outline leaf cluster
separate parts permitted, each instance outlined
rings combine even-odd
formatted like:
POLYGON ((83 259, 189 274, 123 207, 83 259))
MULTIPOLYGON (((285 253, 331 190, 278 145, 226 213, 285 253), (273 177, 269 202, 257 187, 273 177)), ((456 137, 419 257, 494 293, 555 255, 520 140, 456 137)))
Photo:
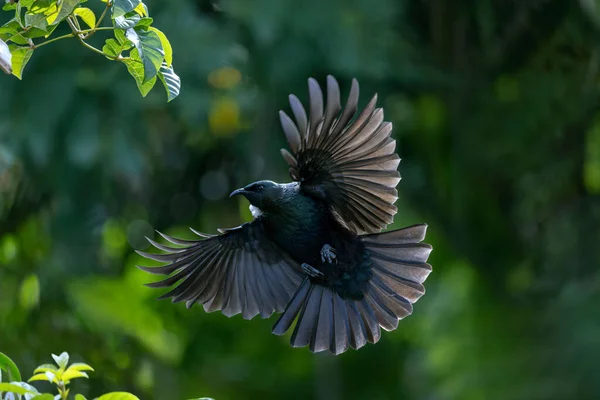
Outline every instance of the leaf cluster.
POLYGON ((7 2, 2 9, 7 12, 14 12, 14 17, 0 28, 0 69, 21 79, 25 68, 37 48, 63 39, 75 38, 85 47, 113 61, 122 62, 134 79, 142 95, 146 96, 159 79, 163 83, 169 101, 177 97, 180 91, 180 78, 175 72, 172 64, 173 58, 172 46, 164 33, 152 26, 153 20, 149 15, 148 7, 140 0, 101 0, 104 4, 104 9, 98 18, 92 9, 80 6, 88 0, 23 0, 16 2, 7 2), (99 48, 91 44, 89 40, 98 31, 112 31, 113 37, 106 39, 103 46, 99 48), (52 36, 60 25, 67 25, 70 33, 59 36, 52 36), (110 19, 110 26, 102 26, 104 19, 110 19))
MULTIPOLYGON (((43 364, 37 367, 34 371, 34 375, 26 382, 21 381, 21 375, 19 369, 9 357, 0 352, 0 399, 11 400, 68 400, 71 390, 69 386, 72 380, 80 378, 89 378, 87 371, 95 371, 92 367, 84 363, 75 363, 69 364, 69 355, 66 351, 58 355, 52 354, 54 364, 43 364), (39 392, 36 388, 27 382, 45 381, 53 384, 59 394, 43 393, 39 392), (9 382, 2 382, 2 369, 7 372, 9 382)), ((130 393, 122 392, 113 392, 102 395, 93 400, 140 400, 136 396, 130 393)), ((82 394, 75 394, 74 400, 87 400, 82 394)))

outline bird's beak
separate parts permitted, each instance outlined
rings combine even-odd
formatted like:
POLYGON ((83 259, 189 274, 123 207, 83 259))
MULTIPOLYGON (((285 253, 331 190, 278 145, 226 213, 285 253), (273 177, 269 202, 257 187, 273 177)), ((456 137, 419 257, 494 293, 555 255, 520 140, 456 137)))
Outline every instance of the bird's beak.
POLYGON ((248 192, 243 188, 241 188, 234 190, 229 196, 230 198, 239 195, 243 195, 248 192))

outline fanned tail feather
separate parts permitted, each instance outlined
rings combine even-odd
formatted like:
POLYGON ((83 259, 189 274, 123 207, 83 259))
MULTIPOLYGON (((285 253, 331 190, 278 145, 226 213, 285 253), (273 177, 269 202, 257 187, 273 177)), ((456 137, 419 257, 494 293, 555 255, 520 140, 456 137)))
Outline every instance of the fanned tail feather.
POLYGON ((293 347, 301 347, 308 346, 312 352, 328 351, 335 355, 341 354, 350 348, 359 349, 367 343, 377 343, 381 336, 381 328, 391 331, 397 328, 399 321, 412 313, 414 303, 425 293, 424 282, 432 270, 431 266, 426 262, 432 249, 430 245, 421 243, 425 236, 427 225, 416 225, 399 230, 377 234, 365 235, 360 237, 371 257, 372 276, 362 299, 358 300, 343 298, 331 288, 312 282, 307 278, 303 281, 279 319, 274 326, 272 332, 277 335, 284 335, 296 321, 290 342, 293 347))

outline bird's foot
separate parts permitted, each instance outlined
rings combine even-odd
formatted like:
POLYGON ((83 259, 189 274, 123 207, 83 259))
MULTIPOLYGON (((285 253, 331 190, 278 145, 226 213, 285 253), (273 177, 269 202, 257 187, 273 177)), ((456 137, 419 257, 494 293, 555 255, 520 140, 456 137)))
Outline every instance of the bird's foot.
POLYGON ((323 273, 308 264, 304 263, 301 266, 302 271, 311 277, 322 277, 323 275, 323 273))
POLYGON ((334 248, 327 244, 326 244, 322 247, 321 252, 321 258, 323 263, 327 261, 330 265, 331 264, 335 261, 337 263, 336 251, 334 248))

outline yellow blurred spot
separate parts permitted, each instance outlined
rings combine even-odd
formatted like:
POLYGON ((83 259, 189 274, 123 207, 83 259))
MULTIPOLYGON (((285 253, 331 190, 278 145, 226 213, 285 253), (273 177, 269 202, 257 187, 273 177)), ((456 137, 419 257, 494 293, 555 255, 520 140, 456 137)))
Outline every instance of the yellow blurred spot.
POLYGON ((220 136, 228 136, 239 130, 241 126, 240 121, 240 112, 238 104, 234 99, 227 97, 212 101, 209 114, 209 125, 213 133, 214 133, 220 136))
POLYGON ((216 88, 223 89, 229 89, 233 87, 239 83, 241 79, 241 73, 237 69, 230 67, 223 67, 211 72, 208 77, 208 81, 210 85, 216 88))
POLYGON ((583 170, 585 188, 592 194, 600 194, 600 117, 586 134, 585 153, 584 168, 583 170))

